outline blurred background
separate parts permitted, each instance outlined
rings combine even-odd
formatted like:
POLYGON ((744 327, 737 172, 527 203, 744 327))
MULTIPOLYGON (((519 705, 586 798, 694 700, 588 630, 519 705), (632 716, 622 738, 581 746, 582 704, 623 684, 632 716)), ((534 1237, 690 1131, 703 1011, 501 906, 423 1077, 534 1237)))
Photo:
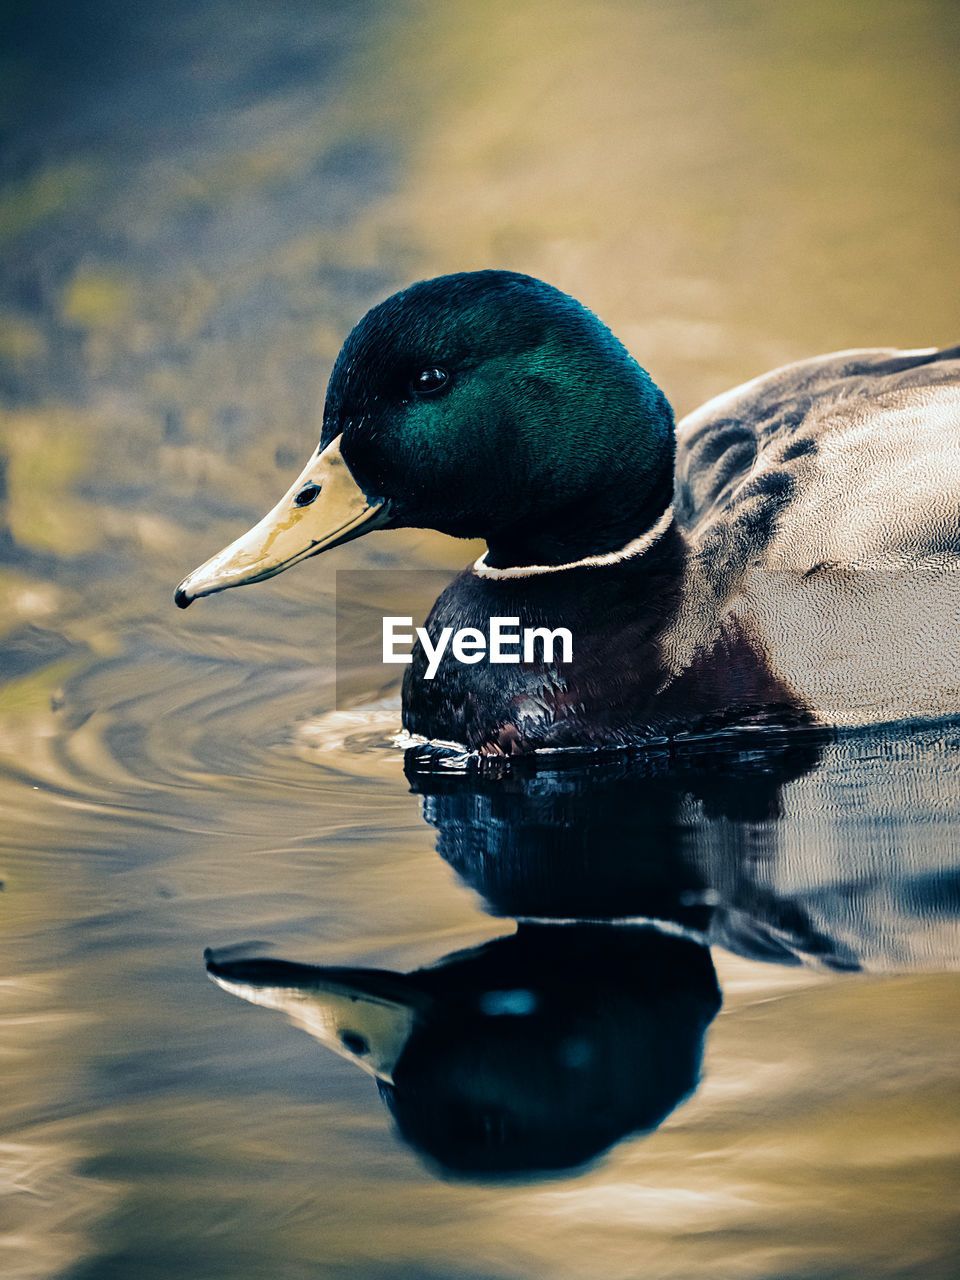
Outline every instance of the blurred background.
POLYGON ((379 534, 262 586, 175 611, 175 583, 275 502, 317 443, 325 380, 344 336, 370 305, 413 279, 496 266, 536 274, 585 301, 621 337, 682 413, 727 387, 785 361, 844 347, 945 345, 959 340, 960 12, 954 0, 564 0, 167 0, 4 0, 0 20, 0 744, 4 1088, 2 1154, 10 1193, 0 1267, 8 1277, 334 1277, 667 1276, 823 1280, 868 1275, 955 1277, 956 1130, 939 1130, 956 1097, 946 1010, 956 982, 937 976, 854 990, 728 957, 717 961, 728 1003, 716 1024, 698 1130, 672 1120, 631 1165, 548 1189, 478 1192, 434 1181, 396 1143, 360 1075, 216 989, 203 976, 202 946, 266 938, 293 959, 409 967, 504 931, 438 859, 393 752, 368 743, 369 717, 332 723, 334 568, 459 568, 472 549, 428 533, 379 534), (880 1082, 850 1111, 837 1080, 880 1082), (805 1114, 832 1115, 820 1139, 802 1137, 805 1114), (891 1068, 886 1054, 908 1039, 915 1055, 891 1068), (746 1117, 753 1139, 745 1155, 734 1130, 746 1117))

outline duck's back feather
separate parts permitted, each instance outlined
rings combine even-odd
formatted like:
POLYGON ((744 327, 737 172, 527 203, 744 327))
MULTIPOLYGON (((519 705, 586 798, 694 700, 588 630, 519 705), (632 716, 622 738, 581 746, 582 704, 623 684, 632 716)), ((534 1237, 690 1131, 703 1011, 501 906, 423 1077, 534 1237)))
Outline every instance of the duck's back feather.
POLYGON ((960 710, 960 365, 960 347, 942 351, 851 351, 786 366, 713 400, 680 423, 677 474, 677 518, 690 541, 699 582, 710 584, 718 614, 736 620, 766 656, 771 669, 818 718, 838 725, 951 714, 960 710))
MULTIPOLYGON (((921 450, 935 433, 960 456, 960 348, 901 351, 893 349, 850 350, 809 359, 778 368, 710 400, 677 424, 676 505, 679 526, 696 539, 717 517, 739 515, 747 504, 759 505, 772 534, 775 515, 797 491, 800 474, 810 474, 810 464, 824 444, 834 449, 843 436, 856 430, 862 441, 864 423, 894 416, 917 421, 916 444, 921 450)), ((860 476, 872 470, 874 481, 882 480, 883 463, 891 464, 891 450, 877 423, 877 449, 864 451, 860 464, 850 468, 860 476)), ((751 547, 756 556, 761 511, 754 510, 751 547)), ((844 484, 857 477, 845 473, 844 484)))

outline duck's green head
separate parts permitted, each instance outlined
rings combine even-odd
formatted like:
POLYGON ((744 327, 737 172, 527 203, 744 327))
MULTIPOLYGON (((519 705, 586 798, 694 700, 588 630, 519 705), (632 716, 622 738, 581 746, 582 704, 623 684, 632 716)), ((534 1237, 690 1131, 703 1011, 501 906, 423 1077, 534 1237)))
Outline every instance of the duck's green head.
POLYGON ((378 527, 423 527, 458 536, 485 538, 492 565, 553 564, 613 550, 647 529, 670 503, 673 483, 673 417, 665 397, 612 333, 575 299, 534 278, 501 270, 449 275, 413 285, 373 308, 348 336, 330 377, 319 449, 281 502, 259 525, 184 580, 176 597, 183 607, 198 596, 269 577, 303 559, 378 527))

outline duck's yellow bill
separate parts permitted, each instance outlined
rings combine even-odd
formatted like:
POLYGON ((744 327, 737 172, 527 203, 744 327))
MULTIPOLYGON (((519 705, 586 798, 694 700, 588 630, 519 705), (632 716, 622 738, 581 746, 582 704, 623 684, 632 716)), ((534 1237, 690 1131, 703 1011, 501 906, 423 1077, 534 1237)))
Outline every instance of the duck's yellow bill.
POLYGON ((290 1020, 338 1054, 350 1060, 380 1080, 393 1084, 392 1072, 416 1026, 427 999, 400 975, 385 971, 315 967, 268 960, 220 964, 208 956, 208 975, 223 989, 254 1004, 284 1012, 290 1020))
POLYGON ((258 524, 186 577, 175 592, 176 605, 185 609, 195 598, 273 577, 294 564, 391 522, 387 502, 369 498, 358 486, 340 454, 339 436, 319 454, 315 454, 284 497, 258 524))

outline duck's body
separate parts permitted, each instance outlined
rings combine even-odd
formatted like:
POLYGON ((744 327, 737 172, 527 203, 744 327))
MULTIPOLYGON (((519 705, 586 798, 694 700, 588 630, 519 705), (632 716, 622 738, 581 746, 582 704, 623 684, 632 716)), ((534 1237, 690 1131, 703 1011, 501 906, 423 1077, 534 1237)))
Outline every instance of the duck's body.
POLYGON ((684 419, 678 426, 673 519, 648 548, 610 563, 545 573, 486 575, 482 563, 465 571, 438 601, 427 626, 434 638, 443 626, 479 626, 491 616, 519 616, 521 625, 566 626, 579 641, 576 661, 561 668, 465 667, 448 660, 431 683, 423 679, 426 659, 419 650, 404 686, 405 722, 411 731, 492 752, 590 745, 623 745, 684 730, 809 722, 849 726, 960 713, 960 350, 940 352, 857 351, 828 356, 785 367, 725 394, 684 419))
POLYGON ((636 743, 678 732, 748 724, 817 722, 847 726, 960 712, 960 351, 850 351, 788 366, 729 392, 680 422, 675 439, 670 408, 648 377, 590 312, 543 283, 509 273, 482 272, 419 284, 374 309, 348 339, 331 379, 320 449, 283 502, 254 530, 183 583, 178 602, 264 576, 377 525, 415 525, 487 540, 489 550, 439 597, 426 627, 435 640, 442 628, 486 630, 491 617, 517 618, 520 626, 567 627, 573 638, 573 660, 494 665, 459 661, 448 650, 433 680, 419 645, 404 680, 404 724, 411 732, 489 753, 636 743), (303 515, 323 487, 336 509, 317 530, 303 515))
POLYGON ((770 671, 761 650, 708 599, 709 615, 691 609, 684 595, 697 571, 687 541, 674 521, 651 550, 617 564, 569 569, 557 574, 495 579, 468 569, 440 596, 426 624, 434 641, 443 628, 475 627, 482 631, 491 617, 518 618, 520 627, 566 628, 574 639, 572 662, 466 666, 446 656, 433 680, 425 680, 426 656, 418 647, 403 682, 404 725, 411 732, 429 739, 455 742, 488 755, 573 747, 625 746, 668 736, 686 728, 715 729, 738 723, 795 724, 809 719, 807 712, 770 671))
POLYGON ((848 726, 960 712, 960 348, 914 352, 884 350, 844 352, 787 366, 712 401, 683 421, 678 432, 677 517, 695 553, 698 579, 716 589, 723 616, 744 630, 764 654, 769 670, 819 722, 848 726))

